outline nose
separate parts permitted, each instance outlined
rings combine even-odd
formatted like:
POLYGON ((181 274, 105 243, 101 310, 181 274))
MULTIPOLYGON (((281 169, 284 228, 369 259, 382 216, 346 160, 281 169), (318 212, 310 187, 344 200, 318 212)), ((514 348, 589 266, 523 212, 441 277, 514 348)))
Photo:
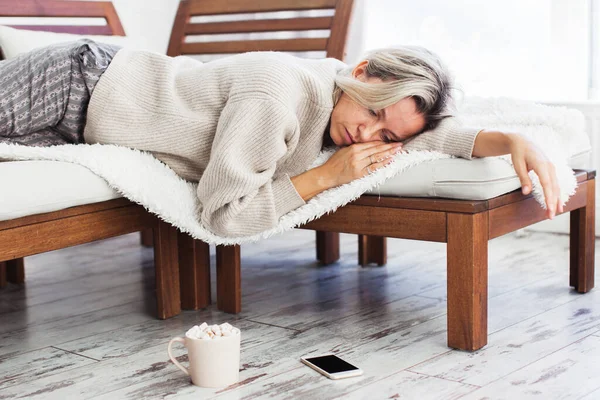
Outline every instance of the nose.
POLYGON ((364 143, 373 141, 380 140, 378 133, 380 128, 375 124, 365 124, 358 127, 358 137, 355 139, 359 142, 364 143))

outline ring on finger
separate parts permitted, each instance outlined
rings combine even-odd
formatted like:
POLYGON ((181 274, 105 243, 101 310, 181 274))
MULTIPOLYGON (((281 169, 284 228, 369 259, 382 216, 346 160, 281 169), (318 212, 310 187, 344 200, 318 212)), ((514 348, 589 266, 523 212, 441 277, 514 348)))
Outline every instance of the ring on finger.
POLYGON ((374 162, 372 158, 372 155, 369 155, 369 158, 370 164, 373 164, 374 162))

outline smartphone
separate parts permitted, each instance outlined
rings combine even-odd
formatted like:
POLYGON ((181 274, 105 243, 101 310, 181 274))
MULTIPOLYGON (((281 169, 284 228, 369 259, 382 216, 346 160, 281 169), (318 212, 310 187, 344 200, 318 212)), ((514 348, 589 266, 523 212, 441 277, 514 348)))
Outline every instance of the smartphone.
POLYGON ((340 379, 362 375, 363 371, 357 367, 332 354, 327 354, 323 355, 310 357, 301 357, 301 362, 314 369, 320 373, 331 379, 340 379))

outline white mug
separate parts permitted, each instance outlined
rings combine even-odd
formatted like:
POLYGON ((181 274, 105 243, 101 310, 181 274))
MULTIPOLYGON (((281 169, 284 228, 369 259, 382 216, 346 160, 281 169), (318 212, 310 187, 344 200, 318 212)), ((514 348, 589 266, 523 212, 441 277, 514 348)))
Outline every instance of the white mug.
POLYGON ((168 353, 172 362, 185 373, 190 376, 193 384, 197 386, 212 388, 224 387, 239 381, 240 353, 240 349, 241 333, 214 339, 206 340, 187 337, 176 337, 171 340, 168 345, 168 353), (188 351, 189 369, 187 369, 178 362, 172 354, 171 349, 174 342, 182 342, 188 351))

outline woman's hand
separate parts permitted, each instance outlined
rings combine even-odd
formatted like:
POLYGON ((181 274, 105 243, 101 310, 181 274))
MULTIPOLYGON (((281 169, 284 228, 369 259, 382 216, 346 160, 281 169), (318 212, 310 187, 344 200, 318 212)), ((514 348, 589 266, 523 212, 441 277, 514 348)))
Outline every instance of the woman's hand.
POLYGON ((341 185, 362 177, 388 164, 393 160, 392 156, 402 150, 402 143, 393 143, 387 144, 381 141, 365 143, 357 143, 339 150, 326 162, 322 165, 290 178, 292 183, 299 194, 305 201, 328 189, 341 185))
POLYGON ((392 156, 401 151, 402 147, 402 143, 386 143, 378 141, 363 143, 357 143, 340 149, 324 164, 321 167, 322 172, 332 187, 341 185, 363 177, 387 165, 393 160, 392 156))
POLYGON ((545 199, 547 206, 547 216, 551 219, 555 216, 557 212, 562 213, 563 209, 560 198, 560 190, 554 164, 552 164, 539 147, 522 135, 512 134, 509 141, 509 148, 515 170, 521 182, 523 195, 531 193, 532 185, 528 172, 533 170, 538 176, 544 192, 545 199))

